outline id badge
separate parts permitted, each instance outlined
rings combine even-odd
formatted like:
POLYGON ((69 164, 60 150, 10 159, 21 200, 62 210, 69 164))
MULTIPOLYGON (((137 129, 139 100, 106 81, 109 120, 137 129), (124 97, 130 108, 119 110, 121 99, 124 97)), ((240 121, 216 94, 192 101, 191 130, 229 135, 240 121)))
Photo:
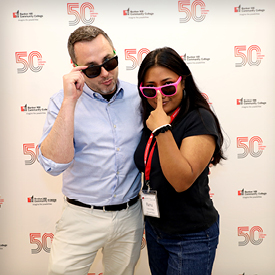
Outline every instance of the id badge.
POLYGON ((157 191, 153 190, 149 190, 147 191, 143 190, 142 192, 141 190, 141 194, 143 214, 147 216, 155 217, 160 218, 158 202, 157 197, 157 191))

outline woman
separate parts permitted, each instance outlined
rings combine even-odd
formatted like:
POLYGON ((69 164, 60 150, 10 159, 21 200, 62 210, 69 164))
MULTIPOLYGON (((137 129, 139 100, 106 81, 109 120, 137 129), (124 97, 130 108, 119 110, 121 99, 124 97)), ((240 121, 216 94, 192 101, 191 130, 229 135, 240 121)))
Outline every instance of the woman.
POLYGON ((142 194, 142 199, 146 223, 145 227, 150 269, 153 275, 169 274, 202 275, 210 275, 212 268, 218 243, 219 231, 219 215, 210 198, 208 182, 209 165, 216 165, 224 158, 222 148, 223 138, 218 120, 195 84, 190 70, 179 55, 173 49, 165 47, 150 52, 144 59, 139 69, 138 78, 139 93, 142 99, 144 129, 142 137, 134 156, 137 167, 145 174, 145 181, 142 194))

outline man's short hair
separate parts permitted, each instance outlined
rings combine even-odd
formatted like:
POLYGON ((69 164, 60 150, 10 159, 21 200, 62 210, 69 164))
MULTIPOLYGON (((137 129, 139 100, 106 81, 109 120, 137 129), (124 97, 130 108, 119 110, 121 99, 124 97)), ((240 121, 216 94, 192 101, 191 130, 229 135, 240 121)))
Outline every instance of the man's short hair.
POLYGON ((95 26, 89 26, 82 26, 75 30, 69 37, 68 42, 68 46, 67 44, 69 54, 73 63, 77 65, 74 48, 74 44, 77 42, 84 41, 91 41, 96 38, 99 34, 101 34, 105 37, 112 47, 114 49, 112 41, 107 34, 101 29, 95 26))

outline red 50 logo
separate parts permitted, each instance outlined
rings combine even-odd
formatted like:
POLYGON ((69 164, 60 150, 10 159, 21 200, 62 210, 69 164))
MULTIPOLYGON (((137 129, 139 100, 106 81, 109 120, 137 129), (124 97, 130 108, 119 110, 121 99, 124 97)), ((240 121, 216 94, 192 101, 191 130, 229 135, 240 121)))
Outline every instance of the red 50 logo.
POLYGON ((180 23, 187 23, 192 17, 195 22, 200 22, 204 20, 206 16, 209 11, 205 9, 205 4, 203 1, 199 0, 194 1, 191 5, 191 9, 189 9, 185 6, 190 6, 190 0, 185 0, 183 1, 178 1, 178 8, 179 12, 183 12, 187 15, 183 18, 180 18, 180 23))
POLYGON ((125 49, 125 60, 128 60, 132 62, 132 65, 130 66, 126 66, 126 70, 133 70, 138 66, 141 64, 142 60, 143 60, 142 55, 144 54, 148 55, 147 54, 151 51, 146 48, 143 48, 139 50, 137 54, 136 51, 136 49, 125 49), (137 56, 132 56, 135 55, 137 56))
POLYGON ((145 249, 146 244, 145 231, 144 229, 143 234, 141 246, 141 251, 144 247, 145 249))
POLYGON ((258 136, 254 136, 248 140, 248 137, 237 137, 237 148, 239 148, 243 149, 243 152, 238 154, 238 158, 244 158, 249 154, 253 157, 257 157, 261 156, 262 153, 266 146, 263 145, 263 143, 262 139, 258 136), (257 146, 255 145, 256 142, 257 146))
POLYGON ((89 25, 93 23, 97 14, 98 13, 94 13, 94 7, 91 3, 87 2, 85 2, 79 7, 79 3, 67 3, 67 11, 68 15, 72 15, 76 18, 72 21, 69 21, 69 26, 73 26, 77 25, 80 21, 81 20, 85 25, 89 25), (86 19, 86 15, 88 15, 87 17, 86 19), (79 8, 79 12, 78 10, 79 8))
POLYGON ((258 245, 262 243, 264 238, 265 238, 266 234, 263 233, 263 229, 259 226, 253 226, 249 231, 249 227, 247 226, 241 226, 243 227, 238 227, 238 236, 244 237, 244 240, 239 242, 238 243, 239 246, 244 246, 248 244, 250 242, 254 245, 258 245), (249 233, 244 233, 247 232, 249 233), (255 233, 256 232, 258 233, 255 233))
POLYGON ((264 55, 261 54, 261 49, 260 47, 256 45, 251 45, 246 51, 246 46, 244 45, 240 46, 236 46, 234 47, 234 51, 235 57, 239 57, 241 58, 241 62, 235 64, 236 67, 240 67, 244 66, 248 63, 251 66, 259 66, 264 56, 264 55))
POLYGON ((39 148, 38 150, 38 145, 35 147, 34 143, 26 143, 28 144, 23 144, 23 154, 29 156, 29 159, 27 160, 25 160, 25 165, 32 165, 37 159, 39 148))
POLYGON ((209 105, 210 107, 212 103, 209 101, 209 98, 207 94, 205 93, 201 93, 202 95, 206 100, 209 105))
POLYGON ((22 67, 17 69, 17 72, 20 73, 24 73, 29 69, 34 72, 38 72, 41 71, 46 62, 44 61, 42 61, 42 54, 37 51, 33 51, 28 55, 26 51, 21 51, 23 52, 15 52, 16 63, 22 64, 24 66, 22 67))
POLYGON ((31 249, 31 253, 34 254, 38 254, 43 249, 45 252, 50 253, 50 248, 48 245, 52 242, 54 235, 51 233, 44 233, 42 237, 41 237, 41 233, 30 233, 30 243, 36 245, 36 248, 31 249), (41 240, 39 239, 41 238, 41 240))

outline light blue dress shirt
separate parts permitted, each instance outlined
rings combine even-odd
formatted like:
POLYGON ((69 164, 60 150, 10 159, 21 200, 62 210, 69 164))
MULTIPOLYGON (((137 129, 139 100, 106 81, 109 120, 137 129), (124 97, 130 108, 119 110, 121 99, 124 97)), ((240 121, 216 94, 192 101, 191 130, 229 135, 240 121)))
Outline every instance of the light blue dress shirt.
POLYGON ((63 184, 62 191, 64 195, 72 199, 76 199, 87 204, 99 206, 111 205, 124 203, 137 196, 141 187, 140 174, 134 163, 134 153, 140 139, 143 126, 142 121, 140 107, 140 100, 136 86, 123 81, 119 80, 117 85, 118 89, 109 102, 98 93, 94 92, 85 84, 83 92, 77 102, 75 112, 74 135, 74 145, 75 151, 74 158, 69 164, 60 164, 46 158, 41 154, 40 147, 41 143, 50 131, 54 123, 61 106, 64 95, 63 90, 51 97, 46 120, 43 131, 43 135, 39 143, 39 154, 38 159, 40 163, 47 172, 52 175, 58 175, 63 172, 63 184))

